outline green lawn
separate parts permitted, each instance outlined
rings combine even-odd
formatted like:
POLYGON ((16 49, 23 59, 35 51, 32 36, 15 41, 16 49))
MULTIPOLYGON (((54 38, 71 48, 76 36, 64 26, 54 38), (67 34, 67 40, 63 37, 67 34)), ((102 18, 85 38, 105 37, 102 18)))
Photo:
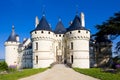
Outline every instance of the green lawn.
POLYGON ((101 80, 120 80, 120 73, 116 73, 116 74, 104 72, 102 71, 98 68, 85 69, 73 68, 74 70, 80 73, 81 73, 95 77, 95 78, 99 78, 101 80))
POLYGON ((45 71, 45 70, 49 68, 41 68, 39 69, 23 69, 23 71, 18 71, 8 74, 3 74, 5 75, 1 74, 0 75, 0 80, 18 80, 20 78, 26 77, 37 73, 45 71))

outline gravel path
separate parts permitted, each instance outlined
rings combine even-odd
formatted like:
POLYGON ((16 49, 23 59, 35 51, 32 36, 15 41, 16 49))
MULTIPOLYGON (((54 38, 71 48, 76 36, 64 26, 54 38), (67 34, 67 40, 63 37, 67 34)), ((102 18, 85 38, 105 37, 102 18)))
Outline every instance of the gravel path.
POLYGON ((100 80, 83 74, 81 74, 77 72, 76 72, 70 68, 69 68, 62 64, 58 64, 52 67, 52 68, 45 71, 41 73, 35 74, 37 75, 32 75, 32 76, 20 79, 21 80, 100 80))

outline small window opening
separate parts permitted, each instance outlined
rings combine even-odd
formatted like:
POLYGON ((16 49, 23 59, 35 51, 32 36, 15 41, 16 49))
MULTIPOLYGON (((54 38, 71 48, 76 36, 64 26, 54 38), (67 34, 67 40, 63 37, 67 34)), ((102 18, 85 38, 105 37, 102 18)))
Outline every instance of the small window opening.
POLYGON ((41 33, 44 33, 42 30, 41 33))

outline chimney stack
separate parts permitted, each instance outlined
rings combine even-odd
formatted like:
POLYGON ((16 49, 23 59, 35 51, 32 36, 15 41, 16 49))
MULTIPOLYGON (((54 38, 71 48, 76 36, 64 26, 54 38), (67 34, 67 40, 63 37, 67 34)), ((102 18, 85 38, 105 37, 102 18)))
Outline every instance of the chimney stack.
POLYGON ((36 28, 39 23, 38 15, 37 17, 36 15, 35 22, 35 26, 36 28))
POLYGON ((81 12, 81 26, 84 27, 85 27, 85 19, 84 14, 85 13, 81 12))

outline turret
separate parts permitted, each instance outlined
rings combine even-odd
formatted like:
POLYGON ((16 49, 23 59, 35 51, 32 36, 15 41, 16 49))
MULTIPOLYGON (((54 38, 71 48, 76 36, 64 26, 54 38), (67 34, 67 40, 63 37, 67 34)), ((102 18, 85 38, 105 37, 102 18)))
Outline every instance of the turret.
POLYGON ((10 66, 16 66, 17 68, 18 62, 18 47, 20 43, 19 40, 19 36, 15 33, 14 29, 14 25, 12 28, 12 31, 10 35, 6 41, 5 44, 5 60, 9 67, 10 66))
POLYGON ((76 15, 72 23, 68 29, 66 33, 67 45, 66 44, 67 50, 67 58, 68 56, 67 63, 73 64, 72 65, 72 67, 84 68, 88 68, 90 67, 89 54, 89 47, 90 31, 86 29, 85 30, 84 15, 85 14, 81 13, 81 20, 80 17, 77 15, 76 15))
POLYGON ((43 15, 39 23, 36 28, 32 31, 31 32, 32 45, 33 55, 33 68, 43 68, 51 66, 49 65, 52 64, 54 61, 54 54, 53 50, 54 44, 54 32, 53 34, 52 30, 49 25, 45 17, 45 15, 43 15))

